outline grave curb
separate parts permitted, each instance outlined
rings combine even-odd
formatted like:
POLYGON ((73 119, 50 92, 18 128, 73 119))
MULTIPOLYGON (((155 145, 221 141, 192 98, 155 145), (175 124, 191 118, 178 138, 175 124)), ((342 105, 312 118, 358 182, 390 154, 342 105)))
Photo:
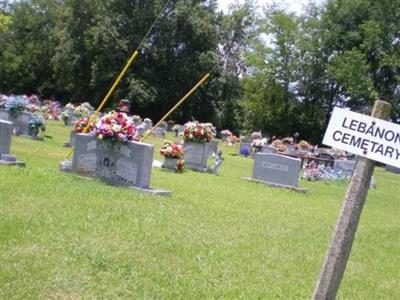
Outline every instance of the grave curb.
POLYGON ((308 192, 308 189, 304 188, 299 188, 292 186, 283 185, 272 183, 249 177, 241 177, 242 180, 258 183, 266 185, 272 187, 286 189, 297 192, 301 193, 305 193, 308 192))

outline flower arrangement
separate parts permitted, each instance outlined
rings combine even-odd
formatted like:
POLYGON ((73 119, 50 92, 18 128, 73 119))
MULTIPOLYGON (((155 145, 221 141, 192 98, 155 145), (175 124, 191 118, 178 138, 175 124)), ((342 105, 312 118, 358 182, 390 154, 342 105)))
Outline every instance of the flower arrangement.
POLYGON ((163 157, 168 158, 181 159, 183 156, 184 152, 183 147, 181 144, 173 143, 170 141, 166 140, 160 150, 160 153, 163 157))
POLYGON ((231 135, 227 137, 227 142, 232 144, 240 142, 240 140, 237 136, 233 135, 231 135))
POLYGON ((287 149, 286 143, 285 145, 282 141, 283 140, 278 139, 276 139, 272 142, 272 146, 279 152, 285 152, 287 149))
POLYGON ((184 125, 183 137, 185 141, 190 142, 195 142, 204 143, 209 142, 212 138, 212 127, 213 127, 211 123, 200 123, 196 121, 192 122, 189 122, 184 125))
POLYGON ((327 152, 330 154, 336 159, 340 159, 345 160, 347 159, 347 153, 345 151, 334 148, 332 148, 327 152))
POLYGON ((232 132, 227 129, 223 130, 221 132, 222 137, 223 136, 232 136, 232 132))
MULTIPOLYGON (((89 117, 84 117, 86 118, 81 118, 75 121, 74 124, 74 130, 73 128, 74 133, 82 133, 87 126, 90 119, 89 117)), ((95 122, 91 122, 87 132, 90 133, 95 131, 96 129, 96 124, 95 122)))
POLYGON ((38 112, 39 111, 43 111, 41 110, 43 109, 35 104, 32 103, 28 104, 26 108, 27 110, 28 111, 32 113, 38 112))
POLYGON ((252 141, 251 146, 253 148, 253 152, 257 152, 261 151, 262 147, 264 143, 263 142, 261 139, 256 139, 252 141))
POLYGON ((137 124, 142 122, 142 118, 138 115, 133 115, 131 118, 133 123, 137 124))
POLYGON ((35 114, 34 114, 30 116, 29 121, 29 127, 32 129, 39 129, 43 131, 45 131, 46 126, 45 125, 45 121, 43 117, 39 115, 35 114))
POLYGON ((83 102, 80 106, 87 108, 89 110, 94 110, 94 109, 90 104, 89 102, 83 102))
POLYGON ((332 168, 328 167, 321 166, 317 166, 315 162, 310 162, 304 171, 303 179, 310 181, 326 181, 345 180, 350 178, 344 174, 341 170, 333 170, 332 168))
POLYGON ((71 103, 67 103, 64 108, 66 110, 74 110, 75 108, 75 106, 71 103))
POLYGON ((100 118, 96 125, 96 129, 95 131, 98 140, 111 141, 111 143, 119 142, 122 143, 126 143, 129 141, 134 139, 136 128, 131 120, 125 113, 112 111, 100 118))
POLYGON ((251 137, 253 140, 257 139, 261 140, 262 139, 262 135, 261 132, 253 132, 251 135, 251 137))
POLYGON ((88 117, 89 115, 89 109, 84 105, 82 104, 80 105, 74 109, 74 111, 75 115, 79 117, 80 118, 88 117))
POLYGON ((298 147, 301 149, 306 149, 310 148, 311 144, 310 144, 306 141, 305 140, 301 140, 298 144, 298 147))
POLYGON ((28 102, 24 97, 18 96, 11 96, 5 105, 6 110, 9 112, 12 117, 16 117, 22 112, 26 109, 29 103, 28 102))
POLYGON ((294 143, 294 138, 292 137, 286 137, 281 140, 283 144, 288 144, 290 145, 294 143))
POLYGON ((0 108, 5 108, 6 103, 7 103, 9 98, 8 97, 8 96, 0 94, 0 108))

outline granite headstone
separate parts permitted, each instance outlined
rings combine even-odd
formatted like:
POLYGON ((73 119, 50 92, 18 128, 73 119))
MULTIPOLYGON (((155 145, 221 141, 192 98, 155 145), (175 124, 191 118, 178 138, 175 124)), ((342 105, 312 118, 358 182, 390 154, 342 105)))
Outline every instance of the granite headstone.
POLYGON ((253 167, 253 171, 252 178, 273 184, 285 186, 290 186, 297 187, 298 185, 301 167, 301 160, 299 159, 288 157, 282 155, 266 153, 256 153, 253 167))
POLYGON ((355 160, 334 160, 334 162, 333 169, 336 170, 341 171, 347 176, 352 176, 353 172, 355 168, 356 162, 355 160))
POLYGON ((144 188, 149 188, 152 167, 154 147, 152 145, 131 141, 126 144, 113 144, 98 140, 93 136, 85 134, 77 134, 75 138, 75 149, 72 164, 72 171, 82 175, 101 178, 114 184, 119 184, 144 188))

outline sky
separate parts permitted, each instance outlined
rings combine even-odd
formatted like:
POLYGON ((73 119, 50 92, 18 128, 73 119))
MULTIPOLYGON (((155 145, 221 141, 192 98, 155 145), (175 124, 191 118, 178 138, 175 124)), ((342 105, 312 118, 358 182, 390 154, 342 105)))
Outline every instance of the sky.
MULTIPOLYGON (((299 14, 302 12, 303 6, 310 2, 310 0, 282 0, 278 1, 275 1, 275 2, 280 4, 284 4, 290 12, 298 13, 299 14)), ((219 8, 224 12, 228 12, 228 9, 229 5, 237 1, 238 1, 242 3, 244 1, 242 0, 218 0, 219 4, 219 8)), ((272 3, 275 0, 257 0, 258 5, 261 6, 272 3)), ((312 2, 320 3, 323 1, 321 0, 316 0, 312 2)))

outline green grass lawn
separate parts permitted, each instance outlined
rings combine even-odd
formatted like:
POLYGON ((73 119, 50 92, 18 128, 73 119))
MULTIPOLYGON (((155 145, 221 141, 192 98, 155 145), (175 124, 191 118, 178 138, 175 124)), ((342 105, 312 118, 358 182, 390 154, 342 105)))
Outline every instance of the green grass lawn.
MULTIPOLYGON (((128 189, 107 185, 97 180, 91 180, 60 172, 58 166, 68 153, 68 149, 61 146, 69 136, 69 130, 59 122, 49 122, 47 133, 54 138, 40 142, 13 136, 12 153, 27 164, 26 168, 0 166, 0 299, 260 299, 310 299, 312 295, 347 186, 344 182, 326 184, 301 182, 301 186, 310 189, 307 194, 271 188, 259 184, 243 181, 239 177, 251 175, 253 160, 232 155, 238 152, 237 147, 221 147, 226 158, 218 176, 190 171, 179 174, 153 169, 152 186, 172 191, 172 197, 147 196, 128 189)), ((400 299, 400 177, 377 167, 374 174, 378 188, 369 192, 351 255, 338 296, 339 299, 400 299)), ((150 138, 148 142, 155 144, 155 158, 160 159, 158 152, 162 139, 150 138)))

